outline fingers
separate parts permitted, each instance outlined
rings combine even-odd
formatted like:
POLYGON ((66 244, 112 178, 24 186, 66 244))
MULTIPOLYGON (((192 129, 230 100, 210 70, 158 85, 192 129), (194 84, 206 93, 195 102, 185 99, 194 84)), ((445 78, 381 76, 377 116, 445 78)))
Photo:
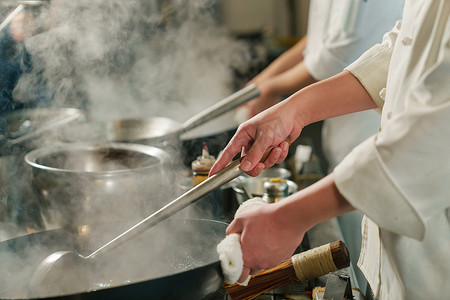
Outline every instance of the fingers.
MULTIPOLYGON (((276 164, 278 164, 285 160, 288 154, 289 150, 289 142, 284 141, 277 147, 273 148, 267 158, 263 162, 259 162, 268 147, 262 151, 263 147, 253 147, 249 150, 243 158, 241 162, 241 169, 251 176, 255 177, 259 175, 264 169, 269 168, 276 164)), ((242 148, 238 149, 231 141, 230 143, 224 150, 221 156, 217 160, 213 166, 210 171, 209 176, 211 176, 215 174, 227 166, 228 163, 232 160, 234 156, 239 153, 242 148)))
POLYGON ((289 151, 290 141, 283 141, 277 148, 273 149, 267 158, 264 162, 266 168, 272 167, 273 165, 278 164, 284 161, 285 160, 287 156, 289 151))
POLYGON ((253 147, 241 161, 241 167, 245 172, 251 176, 258 176, 264 169, 269 168, 276 164, 278 164, 285 160, 288 154, 289 150, 289 141, 283 141, 279 146, 272 149, 269 154, 267 158, 262 162, 257 162, 253 167, 252 160, 254 156, 258 157, 263 155, 265 153, 257 152, 252 153, 252 149, 257 147, 253 147))
MULTIPOLYGON (((243 283, 247 280, 249 275, 257 274, 261 270, 252 269, 244 265, 243 268, 241 275, 237 281, 239 283, 243 283)), ((232 221, 226 230, 226 234, 228 235, 232 233, 241 233, 242 231, 242 225, 238 222, 232 221)))
POLYGON ((237 281, 239 283, 244 283, 248 278, 248 277, 250 274, 251 269, 245 266, 243 266, 243 270, 241 274, 241 275, 237 281))
POLYGON ((226 230, 226 235, 233 234, 231 233, 236 233, 241 234, 241 233, 243 229, 243 225, 238 219, 234 219, 228 226, 226 230))
MULTIPOLYGON (((265 164, 263 163, 258 163, 251 171, 247 171, 246 173, 251 176, 253 177, 257 177, 265 168, 265 164)), ((242 169, 242 164, 241 167, 242 169)))
MULTIPOLYGON (((270 140, 260 137, 255 139, 254 143, 249 147, 244 147, 244 151, 245 155, 241 162, 241 169, 249 174, 253 170, 258 166, 259 170, 259 174, 264 168, 264 164, 262 167, 259 164, 265 152, 268 148, 272 146, 270 140)), ((255 170, 256 173, 258 170, 255 170)))
POLYGON ((273 136, 273 128, 266 126, 259 127, 254 125, 253 119, 240 125, 237 131, 211 169, 209 175, 211 176, 224 169, 237 154, 242 151, 245 156, 242 160, 240 166, 243 171, 252 176, 257 176, 261 173, 263 169, 268 168, 283 161, 287 157, 289 146, 289 142, 282 142, 287 138, 292 140, 299 136, 297 134, 284 136, 280 135, 276 137, 273 136), (266 159, 262 162, 260 161, 269 147, 274 147, 266 159))
POLYGON ((250 275, 254 275, 258 274, 263 270, 261 269, 252 269, 254 268, 250 269, 250 275))
POLYGON ((224 149, 221 154, 212 167, 209 172, 209 176, 213 175, 225 168, 228 164, 237 154, 241 152, 243 146, 247 146, 252 139, 249 137, 240 137, 239 135, 235 135, 224 149))
POLYGON ((261 269, 253 269, 246 266, 243 266, 243 270, 241 274, 241 275, 237 281, 239 283, 243 283, 247 280, 250 275, 254 275, 258 274, 263 270, 261 269))

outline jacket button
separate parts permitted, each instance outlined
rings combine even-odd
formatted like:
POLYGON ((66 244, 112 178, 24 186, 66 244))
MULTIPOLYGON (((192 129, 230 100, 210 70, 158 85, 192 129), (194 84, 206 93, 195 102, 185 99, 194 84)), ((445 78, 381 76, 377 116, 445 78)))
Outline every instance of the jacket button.
POLYGON ((392 112, 388 112, 387 114, 387 118, 388 120, 391 119, 392 115, 392 112))
POLYGON ((386 96, 386 88, 383 88, 379 93, 379 97, 384 101, 386 96))
POLYGON ((411 45, 413 40, 411 38, 407 37, 403 38, 402 41, 403 45, 407 46, 411 45))

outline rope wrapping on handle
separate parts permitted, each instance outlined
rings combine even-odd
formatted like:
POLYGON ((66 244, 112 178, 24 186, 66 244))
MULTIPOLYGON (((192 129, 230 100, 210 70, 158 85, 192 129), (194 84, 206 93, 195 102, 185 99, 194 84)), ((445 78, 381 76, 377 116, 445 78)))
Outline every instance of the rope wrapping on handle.
POLYGON ((333 260, 330 244, 327 244, 301 253, 296 255, 292 256, 291 260, 297 277, 299 281, 303 281, 322 276, 330 272, 337 271, 337 268, 333 260))

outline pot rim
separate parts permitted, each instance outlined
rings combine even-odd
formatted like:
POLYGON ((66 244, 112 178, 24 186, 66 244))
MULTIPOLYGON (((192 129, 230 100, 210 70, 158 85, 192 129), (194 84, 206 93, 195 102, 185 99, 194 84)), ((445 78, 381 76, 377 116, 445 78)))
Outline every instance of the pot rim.
MULTIPOLYGON (((232 189, 236 192, 244 195, 244 191, 241 187, 250 181, 252 181, 259 182, 257 181, 265 182, 269 181, 272 177, 255 177, 239 176, 238 178, 239 180, 232 185, 232 189)), ((298 190, 298 186, 294 181, 286 179, 286 182, 288 186, 288 188, 291 194, 297 192, 298 190)))
POLYGON ((105 149, 126 150, 148 155, 157 158, 160 164, 166 164, 169 160, 169 154, 165 151, 159 148, 140 144, 124 143, 103 143, 99 144, 75 143, 73 144, 67 144, 55 146, 49 146, 36 149, 26 154, 24 158, 25 162, 33 168, 40 170, 50 171, 58 173, 84 174, 101 175, 111 175, 131 173, 140 170, 144 170, 155 167, 154 165, 128 169, 105 171, 85 171, 51 167, 40 164, 36 162, 38 158, 50 154, 68 150, 88 150, 105 149))

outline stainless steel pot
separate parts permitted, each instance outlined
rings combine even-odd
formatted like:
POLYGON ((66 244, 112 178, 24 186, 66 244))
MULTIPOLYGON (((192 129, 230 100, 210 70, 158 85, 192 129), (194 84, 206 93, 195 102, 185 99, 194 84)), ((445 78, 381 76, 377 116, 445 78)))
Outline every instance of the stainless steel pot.
MULTIPOLYGON (((250 193, 252 197, 263 197, 265 192, 264 183, 270 180, 271 176, 266 178, 262 172, 259 177, 240 176, 234 180, 230 184, 235 193, 236 199, 240 205, 243 202, 248 199, 248 198, 244 190, 244 188, 250 193)), ((288 186, 288 195, 295 193, 298 189, 297 185, 294 181, 287 180, 286 182, 288 186)), ((280 170, 285 170, 286 169, 273 170, 265 174, 278 174, 285 173, 280 170)), ((280 177, 278 176, 272 176, 275 177, 280 177)))
POLYGON ((141 219, 163 205, 166 200, 171 200, 175 191, 170 180, 174 178, 169 174, 172 170, 168 154, 164 151, 158 148, 143 145, 131 144, 112 143, 99 146, 76 144, 36 149, 25 156, 25 162, 32 167, 32 186, 38 197, 38 206, 47 229, 59 227, 78 227, 84 225, 94 225, 99 222, 124 219, 141 219))

